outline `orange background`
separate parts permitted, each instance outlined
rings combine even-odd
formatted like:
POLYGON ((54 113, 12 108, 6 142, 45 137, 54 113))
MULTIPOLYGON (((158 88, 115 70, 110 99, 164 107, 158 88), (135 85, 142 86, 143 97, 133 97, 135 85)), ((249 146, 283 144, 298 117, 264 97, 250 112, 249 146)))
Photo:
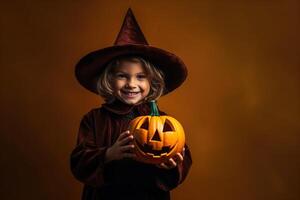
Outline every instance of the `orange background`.
POLYGON ((32 0, 28 1, 1 1, 1 22, 1 137, 0 141, 1 169, 1 199, 55 200, 60 199, 80 199, 81 184, 72 177, 69 168, 69 156, 75 144, 77 131, 81 117, 92 108, 100 105, 102 100, 80 86, 74 77, 74 65, 84 55, 93 50, 109 46, 113 43, 118 32, 127 8, 131 6, 149 43, 175 53, 183 59, 189 70, 189 77, 182 87, 159 101, 160 108, 178 119, 185 128, 188 142, 193 154, 193 165, 187 180, 172 192, 173 199, 238 200, 295 200, 300 198, 300 57, 299 49, 300 5, 299 1, 203 1, 116 1, 50 0, 46 1, 32 0))

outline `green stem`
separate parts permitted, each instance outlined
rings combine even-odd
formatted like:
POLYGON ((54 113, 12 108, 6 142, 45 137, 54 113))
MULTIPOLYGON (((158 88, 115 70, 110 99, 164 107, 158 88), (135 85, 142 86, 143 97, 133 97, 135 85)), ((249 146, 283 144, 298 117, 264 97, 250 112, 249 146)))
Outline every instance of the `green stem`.
POLYGON ((150 115, 153 116, 160 116, 157 106, 155 100, 152 100, 148 103, 150 103, 151 111, 150 115))

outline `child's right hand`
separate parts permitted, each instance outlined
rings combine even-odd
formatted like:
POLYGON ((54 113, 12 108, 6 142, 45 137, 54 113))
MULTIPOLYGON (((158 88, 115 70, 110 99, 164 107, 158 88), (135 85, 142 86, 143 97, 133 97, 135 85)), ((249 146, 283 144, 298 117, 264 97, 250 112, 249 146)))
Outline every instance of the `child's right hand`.
POLYGON ((132 158, 132 159, 136 158, 136 156, 134 152, 131 151, 134 149, 134 145, 132 144, 133 138, 133 137, 129 132, 128 130, 120 134, 117 140, 112 146, 107 149, 105 156, 105 161, 106 163, 114 160, 119 160, 125 158, 132 158))

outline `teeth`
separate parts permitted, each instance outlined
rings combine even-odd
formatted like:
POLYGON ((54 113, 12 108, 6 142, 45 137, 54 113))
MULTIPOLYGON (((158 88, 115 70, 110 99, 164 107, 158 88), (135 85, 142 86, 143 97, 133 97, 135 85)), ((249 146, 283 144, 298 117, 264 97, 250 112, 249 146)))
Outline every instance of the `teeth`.
POLYGON ((129 96, 133 96, 138 93, 128 93, 129 96))
POLYGON ((129 96, 133 96, 139 93, 140 92, 129 92, 123 91, 124 94, 129 96))

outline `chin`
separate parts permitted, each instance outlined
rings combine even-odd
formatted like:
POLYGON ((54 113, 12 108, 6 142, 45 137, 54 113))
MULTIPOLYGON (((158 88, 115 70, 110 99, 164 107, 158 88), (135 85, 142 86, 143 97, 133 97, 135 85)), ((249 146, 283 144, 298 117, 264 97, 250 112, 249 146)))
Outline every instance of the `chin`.
POLYGON ((129 105, 133 105, 138 104, 142 102, 142 99, 135 99, 131 100, 129 99, 125 99, 121 98, 121 100, 125 103, 129 105))
POLYGON ((130 105, 134 105, 140 102, 141 101, 137 101, 133 100, 135 101, 129 100, 123 100, 124 103, 125 101, 125 103, 130 105))
POLYGON ((119 95, 119 99, 123 102, 129 105, 133 105, 141 103, 143 100, 144 99, 140 97, 136 98, 133 98, 131 99, 120 96, 119 95))

